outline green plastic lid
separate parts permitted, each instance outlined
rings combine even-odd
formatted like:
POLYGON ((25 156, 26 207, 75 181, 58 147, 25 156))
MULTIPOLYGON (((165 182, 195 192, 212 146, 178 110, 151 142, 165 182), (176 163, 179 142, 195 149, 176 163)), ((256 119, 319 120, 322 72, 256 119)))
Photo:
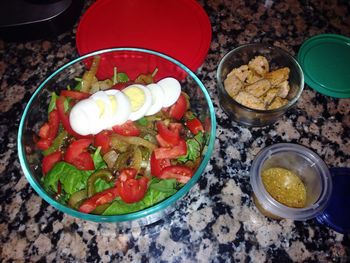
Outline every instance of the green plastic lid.
POLYGON ((350 98, 350 38, 344 36, 333 34, 322 34, 313 37, 304 42, 301 47, 298 54, 298 60, 303 70, 305 78, 305 82, 312 88, 319 92, 328 96, 339 98, 350 98))

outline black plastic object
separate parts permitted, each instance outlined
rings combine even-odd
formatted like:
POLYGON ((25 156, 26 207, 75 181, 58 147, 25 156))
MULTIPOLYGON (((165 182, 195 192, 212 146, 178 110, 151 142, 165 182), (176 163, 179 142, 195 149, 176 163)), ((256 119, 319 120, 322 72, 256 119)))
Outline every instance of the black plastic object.
POLYGON ((39 39, 49 37, 53 37, 64 32, 73 26, 80 14, 83 6, 83 0, 0 0, 0 38, 10 41, 18 41, 39 39))

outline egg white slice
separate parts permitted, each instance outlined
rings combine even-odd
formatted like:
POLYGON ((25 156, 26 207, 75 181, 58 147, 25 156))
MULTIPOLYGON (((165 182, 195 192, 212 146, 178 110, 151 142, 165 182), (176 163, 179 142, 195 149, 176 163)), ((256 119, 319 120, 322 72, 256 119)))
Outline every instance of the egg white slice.
POLYGON ((161 86, 163 90, 164 94, 163 103, 163 107, 168 107, 174 104, 178 99, 181 93, 181 86, 178 80, 174 78, 170 77, 168 77, 166 78, 162 79, 156 83, 161 86))
POLYGON ((151 106, 146 113, 145 116, 147 116, 155 114, 159 112, 163 106, 164 92, 161 86, 155 83, 153 83, 146 86, 149 90, 150 90, 152 98, 152 102, 151 106))
POLYGON ((122 91, 128 98, 130 102, 131 106, 131 113, 128 120, 135 121, 145 116, 146 113, 151 106, 152 102, 152 98, 151 91, 144 86, 139 84, 134 84, 129 86, 122 90, 122 91))
POLYGON ((111 122, 112 122, 112 118, 111 101, 108 95, 103 91, 98 91, 90 96, 90 99, 94 100, 94 101, 97 105, 99 109, 99 120, 97 125, 101 126, 102 129, 105 129, 110 126, 111 122))
POLYGON ((120 125, 126 122, 129 118, 131 111, 131 105, 129 100, 125 94, 118 90, 109 90, 105 91, 105 92, 107 96, 108 96, 111 103, 111 122, 109 126, 106 128, 111 129, 112 126, 116 125, 120 125))
POLYGON ((74 106, 71 111, 69 117, 70 124, 73 130, 79 134, 82 135, 96 134, 103 130, 97 124, 99 120, 99 109, 96 103, 91 99, 82 100, 75 105, 74 106))

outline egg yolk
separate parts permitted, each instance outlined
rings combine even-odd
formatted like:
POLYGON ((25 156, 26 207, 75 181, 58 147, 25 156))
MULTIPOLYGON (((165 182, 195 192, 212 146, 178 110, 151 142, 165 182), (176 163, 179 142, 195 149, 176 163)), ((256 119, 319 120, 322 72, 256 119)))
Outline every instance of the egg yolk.
POLYGON ((99 109, 100 113, 100 117, 104 114, 105 110, 105 103, 101 100, 97 100, 95 101, 99 109))
POLYGON ((116 111, 117 106, 117 102, 115 96, 110 96, 112 95, 108 96, 111 104, 110 103, 111 107, 111 112, 114 114, 116 111))
POLYGON ((145 94, 143 90, 137 87, 131 87, 123 91, 125 95, 129 98, 131 105, 131 111, 134 112, 140 109, 145 102, 145 94))

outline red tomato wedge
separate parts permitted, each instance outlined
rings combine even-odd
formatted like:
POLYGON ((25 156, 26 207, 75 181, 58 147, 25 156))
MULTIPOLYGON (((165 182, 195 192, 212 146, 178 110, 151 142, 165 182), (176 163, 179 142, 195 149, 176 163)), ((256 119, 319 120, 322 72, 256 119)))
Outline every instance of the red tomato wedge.
POLYGON ((134 203, 139 201, 142 200, 146 193, 148 188, 148 180, 145 176, 140 177, 142 178, 136 179, 136 170, 132 168, 128 168, 122 170, 117 180, 116 185, 117 190, 120 197, 124 202, 129 203, 134 203))
POLYGON ((183 139, 179 139, 179 140, 178 144, 172 147, 162 147, 154 149, 155 158, 158 159, 166 159, 164 158, 171 159, 177 158, 179 157, 187 154, 187 147, 186 143, 183 139))
POLYGON ((170 166, 171 165, 170 160, 166 158, 164 159, 156 159, 155 156, 154 151, 151 156, 150 162, 151 168, 151 174, 157 177, 161 175, 162 170, 166 167, 170 166))
POLYGON ((64 156, 64 160, 69 163, 77 167, 78 169, 83 170, 93 170, 95 169, 93 161, 91 156, 87 151, 87 147, 92 143, 92 139, 80 139, 71 143, 68 147, 66 152, 64 156))
POLYGON ((51 145, 58 132, 59 124, 59 120, 58 111, 54 110, 49 113, 49 118, 47 123, 43 124, 39 131, 39 135, 40 139, 36 144, 39 149, 44 150, 48 149, 51 145))
POLYGON ((140 135, 140 131, 134 123, 133 121, 128 121, 121 125, 116 125, 112 127, 112 130, 116 133, 125 136, 138 136, 140 135))
POLYGON ((47 139, 49 135, 49 131, 50 127, 48 123, 44 123, 42 127, 40 128, 39 133, 40 134, 38 134, 40 138, 45 139, 47 139))
POLYGON ((181 119, 186 111, 187 105, 187 101, 184 95, 182 94, 181 93, 178 99, 175 103, 176 104, 172 105, 169 111, 169 116, 177 120, 181 120, 181 119))
POLYGON ((97 206, 105 204, 111 202, 118 196, 118 192, 116 187, 114 187, 105 190, 101 192, 97 193, 83 202, 79 208, 79 211, 85 213, 91 213, 97 206))
POLYGON ((79 100, 88 98, 89 96, 90 98, 90 94, 88 93, 78 91, 66 90, 62 90, 60 94, 60 95, 65 97, 69 97, 73 99, 79 100))
POLYGON ((52 139, 40 139, 40 140, 36 142, 36 146, 41 150, 45 150, 49 148, 50 147, 52 143, 52 139))
POLYGON ((199 133, 200 132, 204 132, 204 129, 202 124, 199 120, 198 118, 194 118, 190 120, 187 120, 185 123, 185 124, 191 132, 191 133, 195 135, 199 133))
POLYGON ((179 130, 171 130, 161 121, 157 121, 156 125, 158 132, 158 133, 170 146, 174 146, 178 144, 180 139, 179 130))
POLYGON ((159 177, 159 178, 164 179, 176 179, 178 182, 186 184, 191 178, 193 174, 192 170, 186 166, 180 165, 171 165, 173 166, 169 166, 163 169, 159 177))
POLYGON ((59 117, 60 120, 64 128, 69 134, 74 136, 78 138, 82 137, 74 131, 71 127, 69 120, 69 115, 65 113, 64 104, 66 97, 62 96, 59 96, 56 101, 56 106, 58 111, 59 117))
POLYGON ((110 132, 108 131, 102 131, 94 136, 94 146, 97 147, 101 147, 101 153, 104 154, 108 152, 110 148, 110 132))
POLYGON ((62 160, 62 154, 60 151, 56 151, 44 157, 42 161, 42 170, 44 174, 47 174, 52 168, 56 163, 62 160))

